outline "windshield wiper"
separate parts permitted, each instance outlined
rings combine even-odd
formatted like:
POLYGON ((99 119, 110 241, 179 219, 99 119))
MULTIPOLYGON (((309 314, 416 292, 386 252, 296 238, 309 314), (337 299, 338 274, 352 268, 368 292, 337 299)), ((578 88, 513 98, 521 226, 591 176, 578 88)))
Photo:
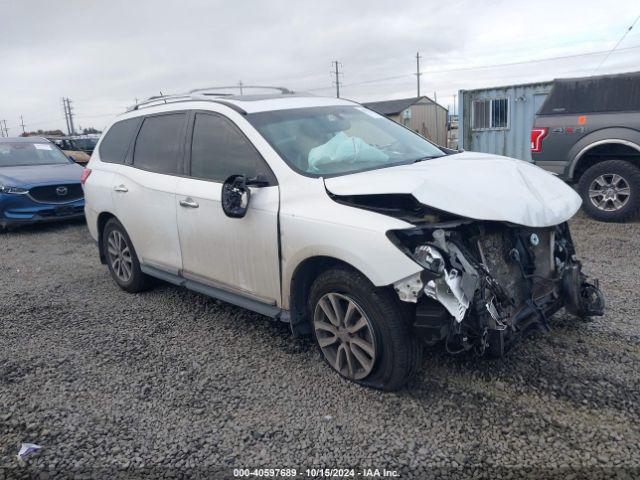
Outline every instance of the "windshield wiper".
POLYGON ((419 158, 413 161, 412 163, 416 163, 435 158, 439 158, 441 156, 439 155, 430 155, 432 156, 427 156, 419 158))

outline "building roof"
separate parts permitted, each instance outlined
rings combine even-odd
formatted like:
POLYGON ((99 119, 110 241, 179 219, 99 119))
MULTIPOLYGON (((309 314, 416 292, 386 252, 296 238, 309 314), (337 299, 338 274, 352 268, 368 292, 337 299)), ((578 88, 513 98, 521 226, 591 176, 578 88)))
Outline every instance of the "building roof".
POLYGON ((421 96, 419 97, 413 97, 401 99, 362 103, 363 105, 372 110, 383 115, 392 115, 400 113, 421 100, 426 100, 439 106, 444 109, 446 109, 426 96, 421 96))

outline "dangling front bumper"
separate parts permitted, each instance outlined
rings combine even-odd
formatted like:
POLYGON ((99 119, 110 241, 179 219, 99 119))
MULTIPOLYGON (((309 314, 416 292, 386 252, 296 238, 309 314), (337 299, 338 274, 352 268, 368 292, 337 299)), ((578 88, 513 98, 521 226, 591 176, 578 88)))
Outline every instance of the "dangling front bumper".
POLYGON ((416 318, 413 329, 430 344, 444 339, 450 351, 462 351, 474 348, 482 354, 488 348, 499 354, 503 352, 505 343, 535 327, 549 329, 549 317, 562 308, 579 317, 603 315, 604 309, 604 298, 596 281, 588 281, 576 256, 567 223, 547 228, 533 228, 486 222, 462 222, 452 228, 422 228, 395 234, 396 243, 403 246, 409 254, 426 268, 417 279, 408 279, 395 285, 401 300, 416 302, 416 318), (406 285, 414 285, 408 292, 406 285))

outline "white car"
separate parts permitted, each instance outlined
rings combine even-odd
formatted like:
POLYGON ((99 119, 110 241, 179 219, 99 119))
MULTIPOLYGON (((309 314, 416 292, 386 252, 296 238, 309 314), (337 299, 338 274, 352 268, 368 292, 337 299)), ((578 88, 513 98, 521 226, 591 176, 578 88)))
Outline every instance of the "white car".
POLYGON ((454 151, 440 147, 396 123, 352 101, 295 94, 224 96, 210 90, 150 99, 118 117, 102 137, 83 176, 88 227, 116 283, 127 292, 138 292, 148 287, 151 276, 223 300, 291 324, 293 334, 312 334, 328 364, 347 379, 387 391, 401 387, 421 363, 421 345, 443 343, 448 351, 502 354, 512 339, 535 326, 546 326, 549 316, 562 307, 579 316, 602 315, 604 304, 597 282, 588 282, 576 257, 566 221, 580 208, 581 200, 573 190, 551 174, 526 162, 492 155, 454 151))

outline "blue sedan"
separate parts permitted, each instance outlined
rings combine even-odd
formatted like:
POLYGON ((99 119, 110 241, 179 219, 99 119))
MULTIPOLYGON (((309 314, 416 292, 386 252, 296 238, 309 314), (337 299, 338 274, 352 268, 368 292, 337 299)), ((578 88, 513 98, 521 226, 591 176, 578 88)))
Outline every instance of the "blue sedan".
POLYGON ((53 144, 44 138, 34 137, 22 137, 18 138, 0 138, 0 228, 22 224, 78 218, 82 218, 84 214, 84 196, 81 183, 83 168, 69 159, 53 144))

